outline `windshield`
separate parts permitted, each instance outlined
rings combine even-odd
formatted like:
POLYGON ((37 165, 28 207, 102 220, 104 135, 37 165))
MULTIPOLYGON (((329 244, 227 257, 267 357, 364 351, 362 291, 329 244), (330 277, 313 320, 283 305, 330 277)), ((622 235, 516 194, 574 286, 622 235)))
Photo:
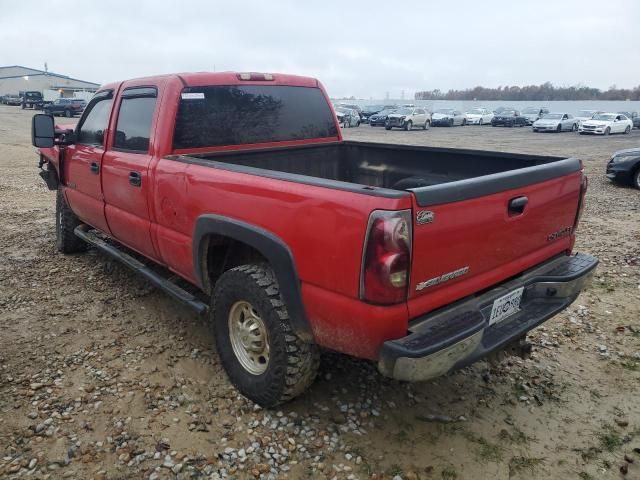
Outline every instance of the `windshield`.
POLYGON ((500 115, 505 116, 513 116, 515 115, 515 111, 513 110, 502 110, 500 113, 500 115))
POLYGON ((29 98, 32 98, 39 97, 42 95, 38 92, 26 92, 25 96, 29 98))
POLYGON ((408 115, 412 113, 413 111, 413 109, 407 108, 403 108, 393 112, 395 113, 403 115, 408 115))
POLYGON ((539 109, 531 108, 525 108, 522 113, 525 114, 538 114, 540 110, 539 109))
POLYGON ((448 114, 453 114, 454 110, 452 109, 439 109, 435 111, 435 113, 448 114))
POLYGON ((377 112, 383 109, 383 106, 379 105, 373 105, 369 106, 365 106, 363 110, 365 112, 377 112))
POLYGON ((553 113, 551 114, 547 114, 542 117, 542 119, 561 119, 563 115, 564 114, 557 114, 553 113))
POLYGON ((598 115, 594 115, 593 118, 595 120, 610 121, 615 119, 615 115, 611 114, 596 114, 598 115))
POLYGON ((222 86, 187 87, 183 90, 177 114, 174 135, 174 149, 187 149, 228 145, 239 145, 332 137, 337 136, 336 121, 320 88, 273 85, 222 86))
POLYGON ((481 109, 473 109, 469 111, 466 113, 471 114, 476 114, 480 115, 484 114, 484 111, 481 109))
POLYGON ((593 116, 595 112, 593 111, 587 110, 583 110, 578 113, 579 118, 580 117, 591 117, 593 116))
POLYGON ((394 113, 397 111, 394 109, 385 109, 387 110, 382 110, 382 111, 377 113, 377 115, 383 116, 388 115, 392 113, 394 113))

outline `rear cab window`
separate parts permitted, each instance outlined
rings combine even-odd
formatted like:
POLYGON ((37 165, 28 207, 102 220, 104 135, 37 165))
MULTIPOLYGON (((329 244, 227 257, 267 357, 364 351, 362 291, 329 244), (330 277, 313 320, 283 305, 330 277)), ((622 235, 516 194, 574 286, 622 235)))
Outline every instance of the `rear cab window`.
POLYGON ((311 139, 329 138, 338 136, 335 118, 320 88, 277 85, 220 85, 219 86, 187 87, 182 91, 176 119, 173 146, 174 150, 184 150, 196 148, 267 143, 311 139))

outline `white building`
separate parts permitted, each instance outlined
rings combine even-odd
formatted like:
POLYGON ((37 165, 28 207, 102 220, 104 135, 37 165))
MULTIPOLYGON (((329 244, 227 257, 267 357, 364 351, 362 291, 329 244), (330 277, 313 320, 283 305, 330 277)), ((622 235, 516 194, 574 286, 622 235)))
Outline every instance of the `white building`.
POLYGON ((95 92, 100 85, 95 83, 76 79, 66 76, 46 71, 16 65, 0 67, 0 95, 11 94, 17 94, 22 91, 38 91, 43 92, 47 90, 53 90, 58 91, 59 95, 63 97, 73 97, 74 92, 95 92))

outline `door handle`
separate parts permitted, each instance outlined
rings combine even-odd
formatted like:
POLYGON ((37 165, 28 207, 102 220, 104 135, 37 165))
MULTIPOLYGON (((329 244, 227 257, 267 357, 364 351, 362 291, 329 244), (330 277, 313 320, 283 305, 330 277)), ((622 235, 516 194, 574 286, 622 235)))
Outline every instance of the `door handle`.
POLYGON ((138 172, 129 172, 129 182, 132 186, 139 187, 141 186, 141 174, 138 172))
POLYGON ((97 162, 91 162, 90 167, 90 169, 91 173, 96 174, 100 173, 99 172, 99 166, 97 162))
POLYGON ((510 216, 523 214, 525 208, 528 203, 528 198, 525 196, 522 196, 511 199, 508 204, 508 212, 510 216))

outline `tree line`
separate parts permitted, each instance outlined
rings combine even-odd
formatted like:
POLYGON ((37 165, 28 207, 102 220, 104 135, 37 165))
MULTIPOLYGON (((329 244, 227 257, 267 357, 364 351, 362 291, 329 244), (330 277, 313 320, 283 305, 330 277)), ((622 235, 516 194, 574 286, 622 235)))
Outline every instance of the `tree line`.
POLYGON ((446 92, 437 89, 429 91, 420 91, 415 93, 415 100, 453 100, 530 101, 577 100, 640 100, 640 85, 630 89, 618 88, 614 85, 605 90, 579 85, 564 87, 554 86, 550 81, 540 85, 516 86, 500 86, 496 88, 490 88, 478 86, 474 88, 462 90, 451 89, 446 92))

